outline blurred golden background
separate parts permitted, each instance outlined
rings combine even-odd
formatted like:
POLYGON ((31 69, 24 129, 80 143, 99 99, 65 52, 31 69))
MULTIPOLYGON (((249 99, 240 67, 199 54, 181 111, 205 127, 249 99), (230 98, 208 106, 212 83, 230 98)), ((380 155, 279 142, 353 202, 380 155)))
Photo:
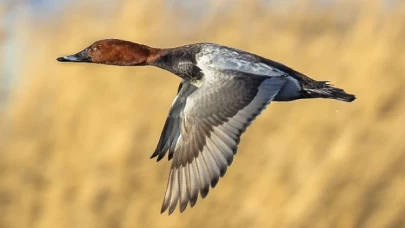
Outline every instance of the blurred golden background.
POLYGON ((101 228, 154 227, 405 227, 405 10, 403 1, 372 0, 368 1, 258 1, 245 0, 199 1, 159 0, 139 1, 126 0, 115 1, 5 1, 0 2, 0 84, 0 228, 38 227, 42 228, 67 227, 101 228), (170 73, 150 67, 120 67, 85 64, 63 64, 56 61, 56 57, 77 52, 96 40, 105 38, 120 38, 157 47, 172 47, 195 42, 214 42, 249 51, 286 64, 318 80, 329 80, 337 86, 357 95, 357 100, 352 103, 317 99, 271 104, 244 134, 236 158, 226 175, 204 200, 199 199, 195 207, 181 214, 177 211, 171 216, 159 214, 170 166, 166 159, 159 163, 149 158, 155 148, 180 80, 170 73))

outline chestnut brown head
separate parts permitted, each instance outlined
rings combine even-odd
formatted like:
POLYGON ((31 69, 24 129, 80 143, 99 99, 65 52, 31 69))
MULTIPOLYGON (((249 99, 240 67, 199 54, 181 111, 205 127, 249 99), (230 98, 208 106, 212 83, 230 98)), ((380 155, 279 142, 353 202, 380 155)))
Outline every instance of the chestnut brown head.
POLYGON ((160 51, 157 49, 151 48, 147 46, 127 41, 115 39, 106 39, 104 40, 97 41, 88 47, 74 55, 65 56, 57 58, 58 61, 63 62, 84 62, 104 64, 111 65, 130 66, 145 65, 152 61, 159 56, 160 51))

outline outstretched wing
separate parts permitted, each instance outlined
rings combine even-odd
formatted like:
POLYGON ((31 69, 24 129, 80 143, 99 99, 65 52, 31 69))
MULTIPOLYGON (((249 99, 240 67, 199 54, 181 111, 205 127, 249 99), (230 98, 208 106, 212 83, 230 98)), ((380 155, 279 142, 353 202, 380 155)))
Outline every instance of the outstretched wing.
MULTIPOLYGON (((255 118, 275 96, 287 80, 284 76, 270 77, 260 76, 243 72, 231 70, 217 71, 215 77, 208 77, 198 89, 193 88, 193 91, 184 89, 186 95, 184 100, 178 101, 179 97, 175 100, 182 108, 168 115, 177 118, 173 123, 177 126, 171 127, 168 122, 162 135, 163 139, 162 149, 170 148, 173 155, 173 160, 169 176, 168 183, 161 212, 166 211, 169 207, 169 215, 173 212, 177 204, 180 203, 180 212, 184 211, 188 204, 194 206, 200 192, 202 199, 207 195, 210 187, 214 188, 220 178, 224 175, 228 166, 232 163, 233 157, 236 152, 241 135, 255 118), (165 133, 169 129, 174 129, 174 133, 165 133)), ((183 91, 182 87, 179 93, 183 91)))
POLYGON ((193 85, 187 81, 183 80, 179 85, 178 89, 178 93, 173 102, 167 118, 157 146, 154 152, 151 157, 152 158, 157 157, 157 161, 160 161, 166 154, 168 150, 169 152, 168 159, 170 160, 173 156, 174 150, 178 139, 180 135, 180 114, 183 110, 186 103, 187 97, 194 92, 198 88, 193 85))

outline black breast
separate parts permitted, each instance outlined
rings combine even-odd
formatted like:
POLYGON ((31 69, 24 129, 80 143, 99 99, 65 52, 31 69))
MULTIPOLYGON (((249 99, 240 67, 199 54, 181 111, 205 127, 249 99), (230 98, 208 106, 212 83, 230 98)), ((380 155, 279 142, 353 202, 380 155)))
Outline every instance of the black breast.
POLYGON ((198 51, 196 47, 185 46, 187 47, 182 47, 171 49, 164 55, 157 60, 153 65, 169 71, 188 81, 195 81, 200 80, 203 75, 202 71, 196 64, 196 58, 195 56, 198 51))

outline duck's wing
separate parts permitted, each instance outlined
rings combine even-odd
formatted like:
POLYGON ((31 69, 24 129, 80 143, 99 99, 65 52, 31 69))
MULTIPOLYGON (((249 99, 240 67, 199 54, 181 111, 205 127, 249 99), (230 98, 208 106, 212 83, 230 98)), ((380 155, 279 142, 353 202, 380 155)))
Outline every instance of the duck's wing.
POLYGON ((187 81, 183 80, 179 85, 177 95, 173 102, 167 118, 164 125, 158 144, 154 152, 151 157, 152 158, 157 157, 157 161, 160 161, 166 154, 169 150, 168 161, 173 157, 174 150, 176 146, 178 139, 180 135, 180 114, 183 110, 186 103, 187 97, 194 92, 198 88, 193 85, 187 81))
POLYGON ((210 187, 215 187, 220 177, 224 175, 228 166, 232 163, 233 157, 236 152, 241 135, 255 118, 277 94, 280 89, 286 81, 286 77, 267 77, 230 70, 221 71, 221 77, 208 77, 200 87, 189 95, 185 102, 182 102, 183 108, 179 115, 180 134, 175 145, 172 164, 161 212, 168 210, 170 215, 178 203, 180 204, 180 212, 184 211, 188 204, 193 208, 200 192, 202 199, 207 195, 210 187), (212 78, 220 78, 215 80, 212 78))

